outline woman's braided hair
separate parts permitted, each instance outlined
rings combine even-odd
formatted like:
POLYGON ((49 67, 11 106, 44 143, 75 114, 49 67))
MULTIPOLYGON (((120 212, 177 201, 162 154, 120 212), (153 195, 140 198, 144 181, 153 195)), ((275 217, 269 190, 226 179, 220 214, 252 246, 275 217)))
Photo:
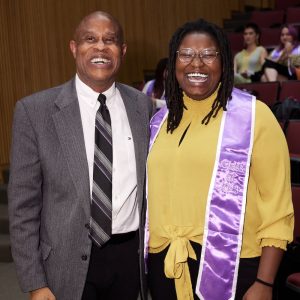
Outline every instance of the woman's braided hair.
POLYGON ((217 96, 212 105, 211 110, 202 120, 202 124, 207 125, 212 117, 215 118, 222 107, 225 112, 228 99, 231 99, 231 95, 233 87, 233 82, 234 76, 232 54, 228 38, 221 28, 214 24, 198 18, 198 20, 185 23, 185 24, 176 30, 169 44, 169 59, 167 68, 166 91, 167 104, 169 111, 167 122, 167 131, 172 133, 178 126, 182 118, 184 106, 183 99, 183 94, 176 77, 176 66, 177 52, 183 39, 186 35, 194 32, 207 34, 213 38, 216 42, 221 59, 222 73, 220 81, 220 85, 217 96))

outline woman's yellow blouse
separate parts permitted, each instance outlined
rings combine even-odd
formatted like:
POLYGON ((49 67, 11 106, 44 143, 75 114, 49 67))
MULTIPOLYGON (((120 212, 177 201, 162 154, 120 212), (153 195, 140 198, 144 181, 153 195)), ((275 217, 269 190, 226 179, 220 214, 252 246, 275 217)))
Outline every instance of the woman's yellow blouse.
MULTIPOLYGON (((172 257, 184 251, 191 257, 195 255, 190 246, 189 240, 202 244, 204 220, 207 196, 215 160, 218 137, 222 113, 221 109, 216 118, 212 118, 207 126, 200 123, 210 110, 215 94, 207 99, 200 101, 195 101, 185 96, 183 101, 188 109, 184 111, 180 126, 171 134, 166 132, 166 122, 164 123, 156 140, 149 154, 147 166, 148 172, 148 194, 150 230, 149 252, 156 253, 161 251, 170 244, 170 250, 172 257), (188 125, 189 127, 181 143, 179 143, 188 125)), ((294 221, 293 208, 291 199, 289 154, 285 138, 277 121, 270 110, 264 103, 256 101, 254 143, 250 170, 241 257, 246 258, 260 256, 262 246, 273 246, 286 249, 287 242, 292 241, 294 221)))

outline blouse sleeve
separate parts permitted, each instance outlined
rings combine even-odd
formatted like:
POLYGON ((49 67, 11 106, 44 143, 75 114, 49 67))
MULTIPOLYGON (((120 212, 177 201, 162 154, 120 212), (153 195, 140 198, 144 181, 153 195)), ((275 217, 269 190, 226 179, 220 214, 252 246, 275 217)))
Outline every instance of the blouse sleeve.
POLYGON ((274 48, 276 49, 273 49, 267 58, 271 60, 276 61, 280 56, 280 50, 278 48, 274 48))
POLYGON ((257 206, 261 221, 257 234, 258 241, 261 247, 268 246, 274 246, 279 248, 286 249, 287 242, 291 242, 293 238, 294 219, 293 206, 291 196, 290 165, 289 154, 285 137, 281 128, 278 122, 269 108, 263 103, 257 100, 255 131, 253 150, 251 165, 251 174, 256 184, 258 196, 257 206))

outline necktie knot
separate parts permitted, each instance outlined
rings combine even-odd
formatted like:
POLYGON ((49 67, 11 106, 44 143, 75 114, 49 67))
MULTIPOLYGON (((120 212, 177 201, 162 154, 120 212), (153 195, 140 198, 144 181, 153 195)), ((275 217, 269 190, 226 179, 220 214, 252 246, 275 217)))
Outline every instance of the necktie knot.
POLYGON ((100 106, 98 110, 102 116, 106 123, 110 125, 111 123, 111 121, 108 108, 106 104, 106 96, 103 94, 99 94, 98 99, 99 103, 100 101, 100 106))
POLYGON ((103 94, 99 94, 98 98, 98 102, 99 101, 101 105, 106 106, 106 96, 103 94))

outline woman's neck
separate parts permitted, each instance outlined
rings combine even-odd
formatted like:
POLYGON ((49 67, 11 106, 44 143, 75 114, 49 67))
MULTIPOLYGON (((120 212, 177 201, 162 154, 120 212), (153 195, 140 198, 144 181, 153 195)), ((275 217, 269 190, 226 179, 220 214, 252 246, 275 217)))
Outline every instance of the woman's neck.
POLYGON ((255 44, 251 44, 247 46, 246 51, 250 53, 254 51, 257 47, 257 45, 255 44))

